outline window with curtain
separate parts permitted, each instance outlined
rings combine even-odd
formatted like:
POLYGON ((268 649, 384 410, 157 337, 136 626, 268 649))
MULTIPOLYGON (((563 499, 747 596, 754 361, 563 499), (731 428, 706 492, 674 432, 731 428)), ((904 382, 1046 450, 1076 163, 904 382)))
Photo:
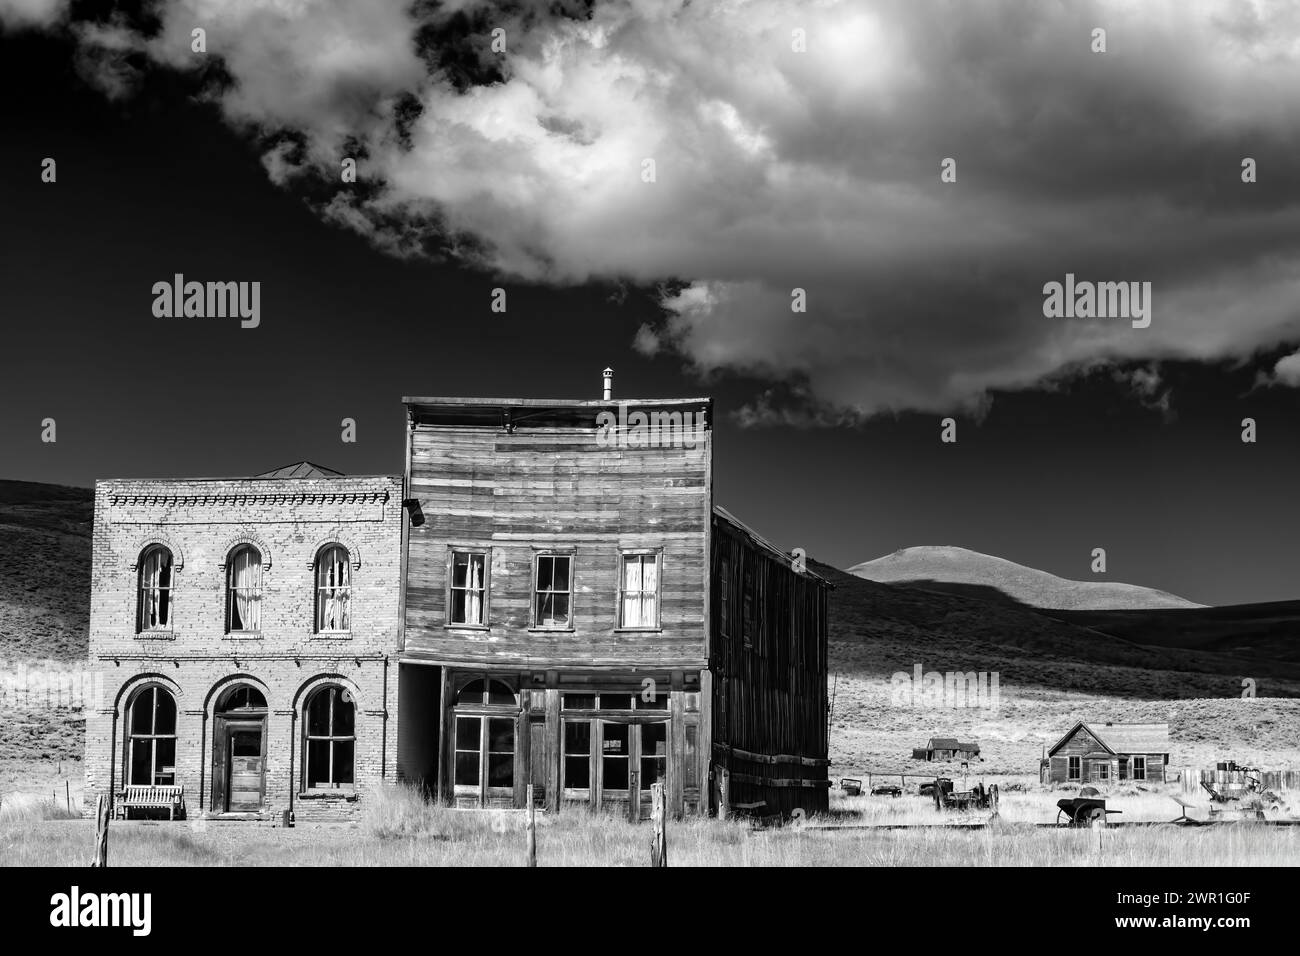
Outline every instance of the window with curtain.
POLYGON ((144 631, 170 628, 171 622, 173 559, 171 552, 163 546, 155 546, 148 549, 142 557, 139 568, 140 578, 138 631, 144 631))
POLYGON ((657 628, 658 622, 659 554, 622 554, 622 567, 619 598, 619 627, 630 628, 657 628))
POLYGON ((453 551, 451 557, 449 607, 448 622, 452 624, 476 626, 486 625, 487 571, 487 552, 453 551))
POLYGON ((322 549, 317 558, 316 570, 316 628, 317 632, 346 631, 350 630, 350 562, 347 550, 341 546, 333 545, 322 549))
POLYGON ((303 774, 304 788, 309 790, 351 788, 354 784, 355 750, 355 706, 347 689, 334 685, 329 685, 314 691, 307 703, 304 722, 305 742, 303 774))
POLYGON ((571 606, 572 594, 572 554, 539 553, 535 559, 534 626, 540 628, 567 628, 572 626, 571 606))
POLYGON ((128 782, 133 785, 175 785, 176 730, 177 709, 172 695, 164 688, 154 685, 145 688, 135 695, 131 702, 127 723, 128 741, 128 782))
POLYGON ((251 546, 242 546, 233 552, 227 563, 228 589, 228 612, 227 631, 232 632, 256 631, 260 629, 260 608, 262 588, 262 569, 260 552, 251 546))

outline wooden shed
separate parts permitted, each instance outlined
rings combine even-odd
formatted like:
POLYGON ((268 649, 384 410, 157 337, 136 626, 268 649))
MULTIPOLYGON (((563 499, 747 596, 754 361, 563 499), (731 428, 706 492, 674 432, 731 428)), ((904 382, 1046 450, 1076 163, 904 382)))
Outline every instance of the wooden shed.
POLYGON ((1164 770, 1169 761, 1169 735, 1167 723, 1090 723, 1078 722, 1048 751, 1039 775, 1047 782, 1062 783, 1105 783, 1113 781, 1132 781, 1164 782, 1164 770))

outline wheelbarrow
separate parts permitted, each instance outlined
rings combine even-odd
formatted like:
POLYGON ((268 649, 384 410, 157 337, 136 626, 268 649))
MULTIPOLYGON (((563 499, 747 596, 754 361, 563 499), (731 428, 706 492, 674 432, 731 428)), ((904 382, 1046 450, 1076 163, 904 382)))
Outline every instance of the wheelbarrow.
POLYGON ((1097 820, 1105 820, 1109 814, 1117 814, 1123 811, 1107 809, 1105 800, 1095 788, 1087 787, 1080 790, 1079 795, 1073 798, 1064 798, 1057 801, 1058 813, 1056 822, 1058 826, 1087 827, 1097 820), (1065 822, 1061 823, 1064 815, 1065 822))

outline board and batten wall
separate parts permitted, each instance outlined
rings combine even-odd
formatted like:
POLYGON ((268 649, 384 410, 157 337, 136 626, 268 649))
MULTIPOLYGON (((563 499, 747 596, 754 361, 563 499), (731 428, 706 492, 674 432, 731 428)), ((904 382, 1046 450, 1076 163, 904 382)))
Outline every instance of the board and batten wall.
POLYGON ((792 570, 790 558, 757 543, 748 531, 720 514, 715 517, 712 562, 715 583, 710 672, 712 683, 712 749, 716 766, 727 770, 730 805, 761 804, 761 814, 825 811, 829 805, 827 695, 829 585, 817 576, 792 570))

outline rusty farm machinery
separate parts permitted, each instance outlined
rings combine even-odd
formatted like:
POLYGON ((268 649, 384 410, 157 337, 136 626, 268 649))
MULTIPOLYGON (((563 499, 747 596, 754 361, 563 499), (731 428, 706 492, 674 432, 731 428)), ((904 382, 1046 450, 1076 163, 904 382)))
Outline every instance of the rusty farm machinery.
POLYGON ((928 793, 933 797, 936 809, 964 811, 969 810, 989 810, 996 814, 998 809, 999 795, 998 785, 994 784, 986 788, 982 783, 977 783, 973 789, 959 791, 954 789, 953 781, 949 778, 939 777, 931 784, 922 784, 921 795, 928 793))

